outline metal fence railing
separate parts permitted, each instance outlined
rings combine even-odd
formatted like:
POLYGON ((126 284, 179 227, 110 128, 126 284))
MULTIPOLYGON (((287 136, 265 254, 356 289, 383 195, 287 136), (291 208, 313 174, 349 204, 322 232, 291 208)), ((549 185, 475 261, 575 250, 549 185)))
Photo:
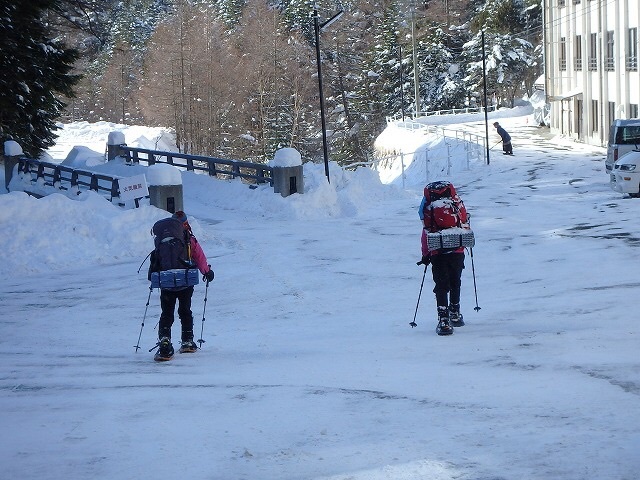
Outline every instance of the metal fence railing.
MULTIPOLYGON (((446 174, 450 175, 453 169, 454 159, 464 163, 466 169, 470 169, 472 159, 486 161, 486 140, 483 136, 456 129, 420 124, 416 122, 396 122, 401 126, 407 123, 407 128, 433 134, 437 136, 441 136, 444 140, 446 151, 446 174), (463 151, 461 154, 460 149, 455 147, 461 147, 463 151)), ((421 161, 424 168, 424 182, 430 181, 429 175, 430 167, 434 161, 427 148, 410 152, 399 151, 391 154, 382 152, 375 155, 370 161, 348 164, 344 169, 353 169, 363 166, 367 166, 378 171, 386 165, 399 162, 401 170, 402 187, 406 188, 406 179, 405 170, 408 165, 421 161)), ((442 163, 442 157, 437 160, 442 163)))
POLYGON ((273 186, 273 172, 271 167, 265 164, 222 159, 213 157, 186 154, 175 152, 158 151, 121 145, 120 147, 124 154, 126 161, 134 163, 145 163, 150 166, 159 163, 164 163, 185 169, 189 171, 201 171, 218 178, 240 178, 248 182, 261 184, 268 183, 273 186))
MULTIPOLYGON (((485 107, 479 106, 477 107, 470 107, 446 109, 433 111, 405 112, 404 116, 401 112, 387 118, 387 123, 401 121, 408 119, 413 120, 422 117, 438 116, 445 115, 460 114, 483 113, 485 107)), ((489 105, 487 108, 487 112, 495 111, 497 109, 497 105, 489 105)))
POLYGON ((85 190, 91 190, 102 194, 111 201, 119 196, 118 181, 119 177, 106 175, 78 169, 66 166, 22 157, 18 162, 18 175, 27 183, 34 186, 29 193, 38 196, 43 196, 38 194, 38 190, 44 190, 51 186, 56 189, 78 194, 85 190))
MULTIPOLYGON (((59 164, 22 157, 16 160, 18 167, 17 172, 23 183, 25 191, 35 196, 43 196, 56 190, 66 193, 73 193, 78 194, 86 190, 91 190, 101 194, 111 201, 120 197, 118 180, 122 177, 103 174, 59 164)), ((119 147, 126 161, 130 163, 152 165, 159 163, 164 163, 185 169, 189 171, 201 171, 220 179, 240 178, 248 183, 267 184, 274 186, 273 169, 268 165, 210 157, 152 150, 123 145, 119 147)))

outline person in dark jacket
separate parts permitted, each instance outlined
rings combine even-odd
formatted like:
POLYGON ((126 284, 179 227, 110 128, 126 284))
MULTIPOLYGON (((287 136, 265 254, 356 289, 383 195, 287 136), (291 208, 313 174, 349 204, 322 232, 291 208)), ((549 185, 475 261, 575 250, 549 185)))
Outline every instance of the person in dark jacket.
MULTIPOLYGON (((181 323, 181 338, 180 353, 191 353, 196 351, 198 347, 194 341, 193 326, 193 315, 191 309, 191 301, 194 290, 193 286, 174 288, 161 288, 160 298, 161 312, 158 328, 159 341, 155 359, 159 361, 169 360, 175 353, 171 342, 171 329, 174 322, 174 315, 176 304, 178 302, 178 313, 181 323)), ((189 259, 189 263, 199 270, 207 284, 214 280, 214 274, 200 245, 193 233, 187 219, 187 215, 181 210, 173 214, 171 218, 179 221, 184 231, 184 238, 187 243, 187 248, 189 259)))
POLYGON ((497 129, 497 132, 501 139, 503 146, 503 153, 506 155, 513 155, 513 151, 511 141, 511 137, 507 131, 498 123, 500 122, 494 122, 493 126, 497 129))

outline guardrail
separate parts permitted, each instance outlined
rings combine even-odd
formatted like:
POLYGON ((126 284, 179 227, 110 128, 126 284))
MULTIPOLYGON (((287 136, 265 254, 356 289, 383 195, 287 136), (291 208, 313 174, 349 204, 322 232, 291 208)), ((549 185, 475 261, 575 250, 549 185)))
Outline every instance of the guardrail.
POLYGON ((145 163, 150 166, 159 163, 164 163, 178 167, 184 168, 189 171, 202 171, 218 178, 239 178, 260 184, 265 183, 274 184, 272 167, 262 164, 195 155, 186 154, 175 152, 158 151, 120 145, 121 154, 129 163, 145 163))
MULTIPOLYGON (((108 145, 108 160, 120 155, 128 164, 145 164, 149 166, 160 163, 164 163, 189 171, 201 171, 219 179, 232 179, 239 178, 248 184, 268 184, 274 188, 274 192, 285 196, 295 193, 304 193, 302 167, 278 167, 255 163, 202 156, 132 147, 122 145, 108 145)), ((54 191, 79 194, 82 190, 92 190, 102 194, 110 201, 120 198, 119 181, 123 177, 103 174, 59 164, 32 159, 21 156, 11 156, 5 158, 5 185, 8 189, 15 165, 22 184, 19 188, 36 197, 41 197, 54 191)))
MULTIPOLYGON (((456 108, 433 111, 408 112, 403 115, 401 112, 387 118, 387 122, 391 122, 404 121, 403 117, 406 121, 406 118, 413 120, 417 118, 424 117, 446 115, 457 114, 484 113, 484 107, 480 106, 478 107, 472 107, 456 108)), ((498 107, 497 105, 489 105, 487 108, 487 112, 495 111, 498 107)))
POLYGON ((18 173, 24 180, 24 176, 29 176, 28 182, 35 187, 27 192, 37 197, 41 197, 46 194, 37 191, 49 187, 78 194, 83 190, 91 190, 102 194, 111 201, 119 196, 118 181, 119 177, 111 176, 78 169, 62 165, 21 157, 18 161, 18 173))
MULTIPOLYGON (((468 170, 473 157, 486 163, 486 140, 483 136, 460 130, 421 124, 409 121, 411 130, 419 130, 443 137, 446 147, 446 174, 450 175, 453 167, 453 159, 452 150, 456 145, 450 141, 455 140, 463 146, 465 163, 468 170)), ((390 154, 380 153, 374 154, 374 158, 370 161, 354 163, 344 166, 343 169, 355 169, 364 165, 377 170, 381 164, 399 162, 401 166, 402 187, 405 188, 405 165, 418 161, 423 161, 425 168, 425 182, 429 182, 429 165, 431 161, 428 150, 405 152, 401 150, 390 154)), ((461 155, 458 151, 456 159, 461 155)), ((397 122, 401 124, 408 122, 397 122)))

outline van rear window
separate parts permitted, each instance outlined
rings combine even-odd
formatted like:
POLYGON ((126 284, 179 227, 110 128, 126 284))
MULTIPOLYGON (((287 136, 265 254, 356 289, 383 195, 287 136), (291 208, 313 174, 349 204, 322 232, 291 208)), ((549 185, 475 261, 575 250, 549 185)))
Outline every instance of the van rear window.
POLYGON ((615 144, 640 144, 640 125, 626 126, 621 126, 616 133, 615 144))

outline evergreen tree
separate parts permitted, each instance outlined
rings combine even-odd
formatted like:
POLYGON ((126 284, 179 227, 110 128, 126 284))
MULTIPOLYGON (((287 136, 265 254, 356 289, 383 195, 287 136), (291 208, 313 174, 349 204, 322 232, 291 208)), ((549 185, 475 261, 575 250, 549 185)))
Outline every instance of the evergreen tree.
POLYGON ((226 27, 226 28, 230 30, 236 27, 240 21, 244 8, 247 2, 246 0, 213 0, 213 4, 219 16, 219 20, 221 20, 226 27))
POLYGON ((77 55, 76 51, 65 47, 61 42, 50 38, 45 20, 46 14, 59 5, 58 0, 36 0, 15 2, 8 0, 3 0, 0 4, 0 70, 3 74, 0 78, 0 140, 5 141, 11 138, 19 143, 28 156, 37 156, 45 149, 54 144, 56 126, 55 122, 65 106, 60 97, 73 95, 72 88, 79 78, 70 73, 77 55))
POLYGON ((477 92, 481 91, 483 79, 482 62, 482 32, 485 32, 484 38, 487 90, 488 95, 493 97, 498 105, 507 105, 512 106, 517 95, 526 89, 526 84, 538 76, 541 68, 541 52, 525 37, 534 38, 535 30, 527 30, 528 25, 535 28, 535 22, 527 18, 522 0, 490 0, 479 7, 472 26, 477 32, 473 39, 465 45, 464 56, 468 66, 468 74, 465 80, 468 90, 477 92))
MULTIPOLYGON (((333 59, 327 70, 328 85, 324 87, 329 93, 330 115, 331 145, 334 152, 333 159, 343 164, 367 161, 371 153, 373 142, 386 126, 386 117, 402 109, 402 97, 401 88, 402 80, 400 50, 398 40, 398 11, 396 1, 386 3, 371 2, 360 5, 359 9, 344 16, 340 21, 340 28, 335 40, 335 50, 325 47, 331 54, 328 59, 333 59)), ((334 42, 327 42, 332 47, 334 42)))
POLYGON ((452 41, 451 37, 446 35, 440 28, 436 28, 419 41, 419 73, 421 97, 424 110, 433 111, 465 107, 467 102, 467 94, 463 80, 464 65, 460 62, 460 58, 447 45, 452 41))

